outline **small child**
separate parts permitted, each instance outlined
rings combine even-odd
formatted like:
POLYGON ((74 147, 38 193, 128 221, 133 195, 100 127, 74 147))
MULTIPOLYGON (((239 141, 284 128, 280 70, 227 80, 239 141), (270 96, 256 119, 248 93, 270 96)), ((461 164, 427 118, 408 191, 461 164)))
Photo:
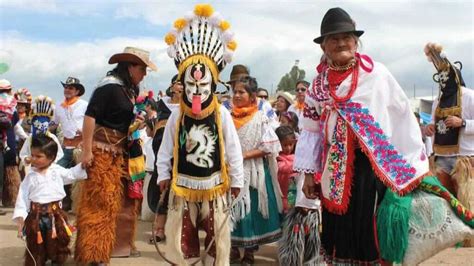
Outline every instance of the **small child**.
POLYGON ((18 237, 26 237, 27 247, 25 254, 25 265, 44 265, 49 258, 53 264, 62 264, 66 261, 70 251, 68 247, 72 233, 67 222, 67 215, 61 208, 62 204, 61 200, 66 196, 64 189, 64 185, 73 183, 75 180, 87 178, 87 174, 80 163, 74 167, 67 169, 53 163, 57 154, 58 146, 54 140, 47 134, 39 134, 31 139, 31 162, 32 168, 21 183, 12 219, 17 223, 18 229, 18 237))
POLYGON ((294 135, 298 136, 299 132, 299 126, 298 128, 299 120, 299 119, 296 113, 289 111, 285 112, 283 112, 280 117, 280 126, 289 126, 293 129, 296 134, 294 135))
POLYGON ((296 134, 291 126, 281 126, 275 131, 279 138, 282 148, 281 152, 277 159, 278 163, 278 178, 283 196, 283 203, 286 215, 284 224, 282 237, 279 243, 279 261, 281 265, 320 265, 324 263, 319 253, 319 235, 320 215, 319 211, 320 207, 320 201, 306 198, 302 190, 304 179, 304 173, 298 173, 293 170, 294 153, 297 140, 296 134), (297 195, 291 195, 293 193, 297 195))
POLYGON ((289 188, 292 183, 294 187, 294 177, 296 174, 293 170, 294 153, 296 142, 296 136, 294 131, 292 127, 288 126, 279 126, 275 131, 279 139, 282 149, 282 150, 277 158, 278 168, 278 179, 280 187, 282 194, 282 200, 284 213, 287 213, 291 207, 294 203, 294 197, 288 200, 289 188))

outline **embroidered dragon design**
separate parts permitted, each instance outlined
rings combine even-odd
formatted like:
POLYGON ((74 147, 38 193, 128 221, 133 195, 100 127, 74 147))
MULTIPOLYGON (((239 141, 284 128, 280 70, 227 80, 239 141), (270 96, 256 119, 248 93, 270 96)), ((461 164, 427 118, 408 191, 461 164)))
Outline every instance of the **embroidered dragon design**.
POLYGON ((215 150, 215 146, 217 137, 206 125, 198 125, 200 126, 193 125, 189 131, 186 137, 186 150, 188 154, 186 156, 186 161, 190 162, 199 167, 206 168, 212 168, 214 164, 212 156, 215 150))

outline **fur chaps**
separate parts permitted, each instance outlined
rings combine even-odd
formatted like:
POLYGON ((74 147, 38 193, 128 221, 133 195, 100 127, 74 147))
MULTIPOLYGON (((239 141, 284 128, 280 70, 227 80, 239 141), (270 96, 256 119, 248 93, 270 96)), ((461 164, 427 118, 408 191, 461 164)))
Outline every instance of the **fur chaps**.
MULTIPOLYGON (((48 230, 42 234, 43 243, 38 244, 38 239, 39 221, 34 213, 30 213, 25 220, 25 229, 27 246, 34 258, 25 250, 25 266, 44 265, 49 258, 53 262, 61 265, 66 262, 67 259, 71 252, 68 247, 70 240, 70 238, 67 233, 63 220, 64 220, 67 225, 67 215, 62 210, 58 210, 53 212, 55 223, 56 237, 52 238, 52 231, 48 230)), ((51 222, 50 218, 49 222, 51 222)))
POLYGON ((21 182, 21 178, 18 167, 17 165, 12 165, 10 166, 5 166, 5 171, 3 187, 2 199, 3 207, 14 207, 18 193, 20 184, 21 182))
MULTIPOLYGON (((452 174, 453 179, 457 182, 457 194, 456 196, 461 203, 468 209, 472 212, 474 212, 474 158, 464 157, 458 157, 454 168, 452 174)), ((474 247, 474 238, 470 238, 465 241, 465 247, 474 247)))
POLYGON ((116 226, 117 216, 121 208, 124 195, 124 188, 121 178, 125 174, 123 170, 124 163, 124 159, 122 155, 115 155, 111 152, 94 149, 93 151, 94 159, 92 167, 88 169, 88 179, 83 181, 81 185, 77 214, 77 227, 78 229, 75 250, 75 260, 80 263, 85 263, 98 262, 109 263, 111 254, 116 241, 116 226))

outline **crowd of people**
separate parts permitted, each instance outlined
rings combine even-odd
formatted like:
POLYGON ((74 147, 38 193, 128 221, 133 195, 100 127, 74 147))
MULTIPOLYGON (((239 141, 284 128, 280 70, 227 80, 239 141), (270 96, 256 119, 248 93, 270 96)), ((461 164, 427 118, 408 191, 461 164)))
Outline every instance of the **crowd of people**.
MULTIPOLYGON (((69 77, 63 83, 64 101, 56 105, 46 96, 33 97, 27 89, 19 89, 15 94, 9 80, 0 80, 2 159, 3 207, 14 207, 13 220, 18 224, 18 235, 27 240, 26 265, 43 265, 48 260, 62 265, 71 253, 69 246, 71 234, 77 230, 74 258, 78 263, 98 265, 110 263, 110 257, 141 257, 134 243, 137 221, 142 208, 154 213, 151 244, 160 243, 166 261, 179 265, 190 265, 202 259, 198 230, 206 231, 204 265, 253 264, 259 246, 275 242, 279 244, 278 255, 280 263, 290 265, 353 264, 376 265, 399 262, 382 250, 378 239, 391 235, 395 238, 409 238, 406 230, 398 235, 382 225, 377 215, 386 197, 401 199, 423 186, 424 179, 431 175, 429 161, 418 122, 402 89, 385 66, 358 52, 359 38, 365 31, 358 30, 350 15, 341 8, 330 8, 321 22, 321 35, 313 40, 321 49, 323 54, 313 81, 298 80, 293 91, 278 91, 273 98, 265 88, 259 88, 257 80, 245 65, 235 64, 225 85, 230 90, 225 94, 217 94, 216 87, 224 78, 219 74, 230 62, 236 43, 229 29, 230 25, 208 5, 197 5, 192 16, 176 20, 172 31, 165 36, 169 54, 178 69, 164 95, 155 96, 149 92, 140 92, 139 85, 149 70, 156 70, 148 51, 130 46, 112 56, 107 63, 115 65, 96 86, 88 103, 82 97, 86 89, 76 77, 69 77), (67 210, 76 215, 75 225, 69 224, 67 210)), ((422 131, 428 136, 435 135, 434 150, 440 187, 445 186, 454 196, 462 190, 467 202, 472 192, 465 185, 472 176, 474 148, 474 93, 465 87, 458 69, 435 63, 437 70, 447 72, 440 99, 434 103, 434 123, 422 131)), ((471 213, 463 207, 457 212, 468 223, 473 220, 471 213)))

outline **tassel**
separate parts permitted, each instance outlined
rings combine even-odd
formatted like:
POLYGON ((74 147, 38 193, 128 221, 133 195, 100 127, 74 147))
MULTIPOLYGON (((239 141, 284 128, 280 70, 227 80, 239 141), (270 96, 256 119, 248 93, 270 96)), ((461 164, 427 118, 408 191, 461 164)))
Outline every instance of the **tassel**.
POLYGON ((73 236, 72 235, 72 233, 69 227, 65 222, 64 220, 63 223, 63 224, 66 232, 69 237, 73 236))
POLYGON ((41 233, 41 231, 37 231, 37 244, 42 244, 43 243, 43 239, 41 233))
POLYGON ((56 215, 52 214, 52 220, 51 218, 52 228, 52 233, 51 238, 53 239, 57 238, 57 235, 55 221, 55 216, 56 215))
POLYGON ((377 214, 377 231, 380 249, 381 257, 386 260, 398 263, 402 262, 403 259, 408 246, 408 242, 409 220, 411 212, 412 195, 408 194, 402 197, 388 189, 386 192, 383 200, 379 207, 377 214))

